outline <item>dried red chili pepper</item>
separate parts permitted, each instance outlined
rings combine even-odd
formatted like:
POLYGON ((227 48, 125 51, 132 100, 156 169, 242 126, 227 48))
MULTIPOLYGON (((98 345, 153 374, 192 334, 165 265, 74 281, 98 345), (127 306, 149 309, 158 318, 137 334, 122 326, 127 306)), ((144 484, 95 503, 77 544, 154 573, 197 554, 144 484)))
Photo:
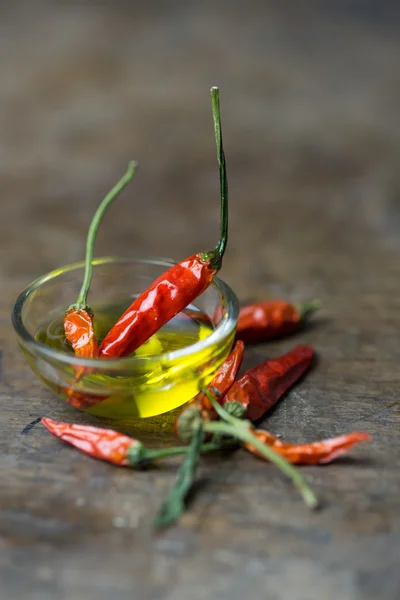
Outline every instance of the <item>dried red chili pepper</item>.
MULTIPOLYGON (((72 424, 57 422, 45 417, 40 421, 54 436, 94 458, 125 467, 141 467, 155 460, 176 455, 187 454, 189 450, 188 446, 152 450, 147 448, 139 441, 110 429, 106 429, 93 426, 72 424)), ((209 443, 201 446, 201 452, 208 452, 220 449, 221 444, 209 443)))
POLYGON ((84 425, 72 425, 61 422, 56 422, 48 418, 42 418, 43 425, 56 437, 70 444, 78 449, 95 458, 107 461, 120 466, 129 466, 129 451, 137 446, 141 446, 141 443, 127 436, 110 429, 105 429, 84 425))
POLYGON ((219 107, 219 95, 218 88, 213 87, 211 91, 215 134, 220 178, 221 208, 221 230, 219 242, 213 251, 195 254, 170 268, 153 282, 150 287, 141 294, 124 313, 106 336, 100 347, 100 357, 118 357, 128 355, 140 346, 166 323, 185 308, 209 286, 216 272, 220 269, 227 242, 228 226, 228 191, 225 162, 222 140, 219 107))
MULTIPOLYGON (((331 462, 348 451, 352 447, 360 441, 367 441, 372 438, 368 433, 360 432, 355 432, 307 444, 292 444, 284 442, 266 431, 261 430, 257 430, 253 432, 261 442, 273 448, 279 454, 285 457, 287 461, 293 464, 305 464, 309 465, 324 464, 331 462)), ((244 446, 251 452, 261 458, 265 459, 256 448, 250 444, 244 442, 244 446)))
POLYGON ((84 280, 76 303, 68 308, 64 317, 64 330, 66 338, 74 350, 76 355, 83 358, 92 358, 98 356, 98 346, 93 327, 93 315, 90 309, 87 305, 87 297, 90 285, 92 273, 92 265, 94 246, 99 226, 106 211, 114 199, 118 196, 135 174, 137 163, 131 162, 127 171, 120 181, 112 189, 103 200, 99 206, 91 222, 88 233, 86 247, 85 267, 84 280))
POLYGON ((269 359, 249 370, 233 384, 227 393, 222 399, 221 403, 226 409, 226 405, 232 402, 238 403, 247 409, 247 418, 252 421, 260 419, 278 400, 305 372, 311 365, 314 354, 314 350, 309 346, 300 344, 284 355, 275 359, 269 359))
MULTIPOLYGON (((218 400, 223 397, 233 384, 242 362, 244 351, 244 345, 242 341, 237 341, 234 348, 229 355, 207 387, 211 394, 218 400)), ((186 418, 191 418, 191 413, 194 409, 199 412, 204 420, 208 421, 218 417, 204 391, 200 391, 195 397, 187 403, 178 417, 177 417, 174 428, 176 434, 180 436, 179 431, 185 429, 185 422, 186 418)))
POLYGON ((282 300, 271 300, 247 305, 240 310, 236 335, 236 338, 241 340, 248 344, 263 342, 275 338, 284 336, 292 333, 299 327, 306 317, 318 308, 319 303, 315 301, 308 304, 297 306, 282 300))

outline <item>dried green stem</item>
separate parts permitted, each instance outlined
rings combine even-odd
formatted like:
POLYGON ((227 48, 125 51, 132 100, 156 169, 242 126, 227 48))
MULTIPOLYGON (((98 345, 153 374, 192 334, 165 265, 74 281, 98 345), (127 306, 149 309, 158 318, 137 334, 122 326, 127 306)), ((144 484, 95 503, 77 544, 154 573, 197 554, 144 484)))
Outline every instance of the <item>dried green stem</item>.
POLYGON ((92 265, 95 241, 100 223, 107 209, 113 201, 122 191, 134 176, 137 167, 137 163, 133 161, 129 165, 127 171, 117 184, 113 187, 103 200, 96 211, 89 228, 86 245, 85 268, 84 278, 82 286, 78 296, 77 302, 73 306, 74 309, 80 309, 87 308, 87 297, 91 281, 92 273, 92 265))
POLYGON ((221 268, 223 257, 226 249, 228 238, 228 183, 226 169, 226 164, 223 146, 221 126, 219 99, 219 91, 218 87, 211 87, 212 108, 215 138, 217 150, 217 157, 219 165, 220 191, 220 238, 216 248, 212 251, 204 254, 204 258, 210 261, 211 266, 217 271, 221 268))
POLYGON ((192 485, 194 480, 201 449, 201 444, 203 437, 203 425, 200 418, 194 430, 194 434, 184 460, 179 470, 175 484, 168 497, 162 504, 158 514, 153 523, 154 528, 158 529, 166 527, 174 523, 181 515, 184 511, 185 507, 185 499, 192 485))
MULTIPOLYGON (((160 460, 174 456, 181 455, 186 455, 190 450, 190 445, 180 446, 161 449, 148 449, 144 447, 140 450, 140 454, 133 453, 128 455, 129 465, 135 468, 139 466, 143 466, 154 461, 160 460)), ((201 444, 200 449, 200 453, 207 453, 217 451, 226 448, 232 448, 238 445, 231 441, 230 440, 229 442, 219 443, 210 442, 201 444)))
POLYGON ((228 435, 252 445, 265 458, 272 463, 291 479, 293 483, 299 490, 306 504, 311 508, 316 508, 318 502, 316 497, 303 475, 284 458, 269 446, 261 442, 253 432, 249 421, 244 421, 232 416, 222 407, 218 403, 205 388, 204 390, 213 407, 219 415, 225 422, 208 422, 203 425, 204 432, 220 435, 228 435))

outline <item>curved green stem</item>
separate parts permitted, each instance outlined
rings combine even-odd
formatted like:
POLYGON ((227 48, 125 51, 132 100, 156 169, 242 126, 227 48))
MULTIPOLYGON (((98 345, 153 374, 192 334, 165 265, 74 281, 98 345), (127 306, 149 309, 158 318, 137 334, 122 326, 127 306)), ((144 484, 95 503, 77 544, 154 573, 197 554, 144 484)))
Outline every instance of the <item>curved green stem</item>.
POLYGON ((306 504, 311 508, 316 508, 318 504, 318 500, 306 480, 296 468, 283 457, 266 444, 262 443, 252 431, 250 422, 241 420, 231 415, 222 407, 215 400, 208 390, 204 389, 204 391, 219 416, 225 420, 225 423, 219 422, 210 422, 204 423, 203 428, 205 432, 221 435, 227 435, 232 436, 251 445, 258 450, 261 455, 277 467, 292 480, 293 484, 298 488, 306 504))
POLYGON ((214 121, 214 129, 217 151, 217 157, 219 165, 220 191, 220 238, 216 248, 212 251, 204 254, 207 261, 208 259, 211 266, 217 271, 221 268, 223 256, 224 255, 228 239, 228 182, 227 178, 225 157, 223 147, 221 125, 219 99, 219 91, 218 87, 212 87, 211 90, 213 121, 214 121))
POLYGON ((92 264, 95 241, 100 223, 107 209, 115 198, 119 195, 133 177, 137 167, 137 163, 133 161, 129 164, 127 171, 117 184, 113 187, 103 200, 96 211, 89 228, 86 245, 85 267, 84 280, 76 303, 72 308, 79 309, 87 308, 86 303, 92 275, 92 264))
POLYGON ((272 463, 291 479, 293 483, 299 490, 307 506, 314 509, 318 504, 318 500, 303 475, 279 454, 274 451, 271 447, 261 442, 252 432, 248 427, 245 422, 240 421, 240 426, 226 423, 216 422, 204 423, 204 431, 215 434, 232 436, 254 446, 262 456, 272 463))

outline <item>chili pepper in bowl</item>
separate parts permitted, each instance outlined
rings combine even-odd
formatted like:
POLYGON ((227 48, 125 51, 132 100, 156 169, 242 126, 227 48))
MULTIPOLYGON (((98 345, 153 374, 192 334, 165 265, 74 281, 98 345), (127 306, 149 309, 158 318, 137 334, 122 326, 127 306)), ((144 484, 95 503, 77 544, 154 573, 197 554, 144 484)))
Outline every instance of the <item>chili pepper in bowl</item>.
POLYGON ((236 339, 240 339, 247 344, 253 344, 288 335, 296 331, 309 315, 319 308, 319 302, 315 301, 307 304, 297 306, 288 302, 280 300, 271 300, 247 305, 240 310, 236 335, 236 339))
POLYGON ((87 298, 91 281, 92 273, 92 265, 94 246, 99 226, 106 211, 110 205, 117 197, 133 177, 137 166, 135 162, 131 162, 126 173, 105 197, 99 206, 93 218, 89 228, 86 245, 85 268, 84 278, 81 289, 78 296, 77 302, 68 308, 64 317, 64 329, 66 338, 72 347, 77 356, 85 358, 92 358, 98 356, 98 344, 95 336, 93 324, 93 314, 87 303, 87 298))
POLYGON ((228 232, 228 190, 225 160, 222 141, 218 88, 213 87, 211 91, 214 128, 219 166, 220 183, 221 229, 219 242, 214 250, 207 252, 194 254, 181 262, 173 266, 159 277, 142 293, 138 296, 105 337, 100 346, 100 357, 119 357, 129 355, 160 329, 163 325, 184 309, 208 287, 221 266, 224 253, 226 248, 228 232))

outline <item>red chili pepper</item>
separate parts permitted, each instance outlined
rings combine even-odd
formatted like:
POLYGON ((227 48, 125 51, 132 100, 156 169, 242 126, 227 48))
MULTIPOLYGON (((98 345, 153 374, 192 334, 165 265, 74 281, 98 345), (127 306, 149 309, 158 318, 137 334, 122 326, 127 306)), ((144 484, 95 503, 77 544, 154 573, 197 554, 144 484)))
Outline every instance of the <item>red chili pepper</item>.
POLYGON ((136 299, 120 318, 104 339, 100 347, 100 357, 116 357, 129 355, 146 341, 168 321, 180 312, 206 289, 210 284, 216 271, 212 264, 200 254, 197 254, 172 267, 155 280, 151 286, 136 299))
MULTIPOLYGON (((234 348, 229 355, 207 387, 211 394, 215 397, 217 401, 224 396, 233 384, 242 362, 244 351, 244 345, 242 341, 237 341, 234 348)), ((185 419, 193 409, 193 407, 199 411, 204 420, 211 420, 218 417, 205 393, 201 390, 195 397, 186 404, 176 421, 174 427, 176 435, 180 435, 180 428, 186 428, 185 419)))
MULTIPOLYGON (((266 431, 260 430, 252 432, 257 436, 259 440, 271 447, 277 452, 293 464, 305 464, 309 465, 324 464, 331 462, 341 455, 345 454, 351 447, 361 441, 367 441, 372 438, 368 433, 358 432, 354 432, 336 437, 307 444, 294 444, 286 443, 266 431)), ((245 443, 244 446, 251 452, 259 457, 264 458, 253 445, 245 443)))
POLYGON ((234 383, 222 400, 221 404, 226 408, 226 403, 237 402, 247 409, 247 418, 254 422, 262 417, 278 400, 305 372, 311 365, 314 353, 310 346, 298 345, 286 354, 278 358, 268 360, 247 371, 243 376, 234 383))
MULTIPOLYGON (((67 309, 64 319, 64 329, 66 338, 71 345, 76 355, 83 358, 90 358, 97 357, 99 348, 95 336, 93 324, 93 315, 90 309, 87 305, 87 297, 91 281, 92 271, 92 265, 94 246, 99 226, 104 215, 111 202, 118 196, 135 174, 137 164, 132 162, 129 166, 127 171, 120 181, 112 189, 103 200, 99 206, 91 222, 88 233, 86 246, 85 269, 83 284, 76 303, 67 309)), ((83 370, 79 369, 78 378, 82 375, 83 370)))
MULTIPOLYGON (((56 422, 48 418, 42 418, 42 424, 56 437, 94 458, 106 461, 119 466, 138 468, 142 467, 156 460, 177 455, 187 454, 189 450, 188 446, 171 447, 152 450, 147 448, 139 441, 110 429, 105 429, 92 426, 71 424, 56 422)), ((220 443, 201 444, 201 452, 208 452, 220 449, 220 443)))
POLYGON ((48 418, 43 418, 42 423, 54 436, 70 444, 78 449, 95 458, 107 461, 120 466, 129 466, 129 452, 133 448, 142 446, 140 442, 110 429, 104 429, 96 427, 83 425, 72 425, 60 422, 56 422, 48 418))
POLYGON ((227 242, 228 224, 228 193, 225 160, 222 143, 218 88, 211 88, 214 125, 220 176, 221 204, 221 231, 219 243, 213 251, 204 253, 197 253, 170 268, 164 273, 146 290, 141 294, 123 314, 102 342, 100 348, 100 357, 117 357, 129 355, 160 329, 163 325, 184 309, 209 286, 216 272, 220 269, 227 242))
POLYGON ((304 320, 306 316, 315 311, 319 305, 317 301, 298 307, 285 301, 277 300, 272 300, 248 305, 242 308, 239 315, 236 338, 241 340, 248 344, 266 341, 275 338, 284 336, 294 332, 304 320))

